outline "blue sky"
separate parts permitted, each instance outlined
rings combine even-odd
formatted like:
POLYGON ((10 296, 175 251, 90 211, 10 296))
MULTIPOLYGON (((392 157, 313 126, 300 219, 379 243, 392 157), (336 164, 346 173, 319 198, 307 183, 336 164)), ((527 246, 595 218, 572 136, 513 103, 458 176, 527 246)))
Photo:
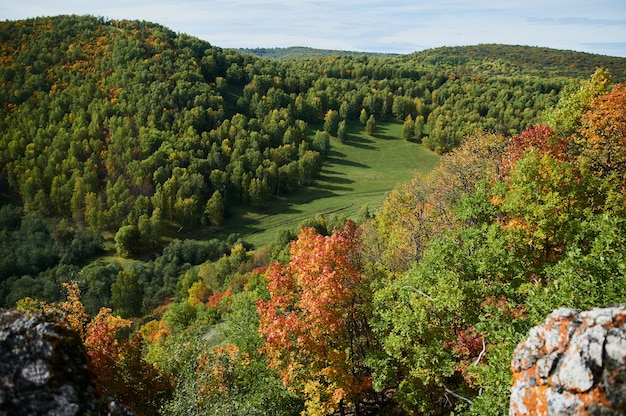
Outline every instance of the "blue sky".
POLYGON ((64 14, 88 14, 115 19, 139 19, 159 23, 173 30, 202 38, 214 45, 226 48, 307 46, 317 48, 380 52, 408 53, 434 47, 496 43, 541 46, 626 57, 626 0, 527 0, 523 1, 451 0, 434 1, 412 0, 324 0, 316 1, 294 0, 87 0, 0 0, 0 20, 64 14))

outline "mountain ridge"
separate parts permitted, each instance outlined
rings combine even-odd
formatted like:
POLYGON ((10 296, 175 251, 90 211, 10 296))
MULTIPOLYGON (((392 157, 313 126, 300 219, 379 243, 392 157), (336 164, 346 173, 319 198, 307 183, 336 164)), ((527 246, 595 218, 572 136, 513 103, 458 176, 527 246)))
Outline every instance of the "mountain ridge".
POLYGON ((609 69, 617 81, 626 80, 626 58, 578 51, 536 46, 516 45, 493 43, 482 44, 459 46, 444 46, 426 49, 405 54, 325 49, 298 46, 267 48, 233 48, 236 52, 255 56, 263 59, 286 60, 323 59, 343 57, 368 57, 386 58, 402 60, 417 60, 427 64, 438 65, 444 68, 459 66, 476 65, 480 62, 488 61, 494 66, 505 66, 499 71, 507 74, 511 67, 518 68, 524 72, 530 70, 536 75, 544 77, 556 75, 570 77, 579 77, 580 70, 591 72, 600 66, 609 69))

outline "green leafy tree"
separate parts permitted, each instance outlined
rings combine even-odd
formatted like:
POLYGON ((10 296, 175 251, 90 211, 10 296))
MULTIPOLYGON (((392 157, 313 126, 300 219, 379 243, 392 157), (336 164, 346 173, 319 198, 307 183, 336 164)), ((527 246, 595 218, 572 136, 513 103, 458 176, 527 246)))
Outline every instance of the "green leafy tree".
POLYGON ((340 117, 338 112, 331 109, 326 114, 324 117, 324 131, 336 137, 337 133, 338 124, 340 120, 340 117))
POLYGON ((177 370, 179 381, 173 397, 161 410, 168 414, 199 414, 217 416, 225 414, 239 416, 249 415, 256 416, 268 415, 283 416, 296 416, 301 414, 302 402, 285 390, 276 374, 267 369, 264 362, 252 359, 250 355, 231 344, 214 347, 198 341, 199 334, 182 334, 173 344, 182 347, 172 348, 175 356, 171 359, 177 370))
POLYGON ((419 140, 421 140, 424 130, 424 123, 425 125, 424 117, 423 115, 419 115, 415 118, 414 131, 415 137, 419 140))
POLYGON ((209 222, 214 225, 221 225, 224 220, 224 211, 225 209, 223 200, 222 195, 219 191, 215 191, 211 197, 207 202, 205 209, 205 214, 209 222))
POLYGON ((561 137, 571 136, 579 126, 582 114, 587 110, 592 99, 606 92, 611 82, 611 77, 606 69, 598 68, 589 80, 582 81, 577 85, 573 84, 565 90, 557 105, 547 113, 545 117, 549 126, 561 137))
POLYGON ((360 113, 359 120, 362 125, 366 125, 367 122, 369 118, 367 111, 363 108, 360 113))
POLYGON ((143 245, 148 248, 156 248, 158 245, 160 240, 162 224, 161 225, 160 208, 155 208, 150 217, 146 214, 144 214, 139 217, 137 227, 140 233, 143 245))
POLYGON ((408 115, 410 115, 410 106, 412 103, 402 96, 395 96, 393 101, 392 110, 393 115, 399 120, 405 120, 408 115))
POLYGON ((85 199, 86 191, 84 179, 81 177, 77 177, 74 183, 74 191, 70 201, 72 216, 75 221, 80 224, 84 223, 85 215, 85 199))
POLYGON ((347 130, 347 123, 345 119, 339 122, 337 130, 337 137, 343 142, 346 140, 348 135, 347 130))
POLYGON ((92 192, 88 192, 85 196, 85 220, 87 224, 92 231, 101 231, 103 226, 104 218, 104 207, 96 193, 92 192))
POLYGON ((371 136, 375 136, 377 131, 377 127, 376 122, 374 115, 370 115, 366 123, 366 130, 367 134, 371 136))
POLYGON ((129 270, 122 270, 117 274, 115 282, 111 286, 111 304, 115 312, 124 318, 137 317, 141 316, 143 300, 143 285, 139 280, 139 274, 134 268, 129 270))
POLYGON ((266 179, 253 178, 250 183, 249 189, 248 194, 249 192, 250 203, 253 207, 260 208, 266 207, 269 203, 271 194, 270 193, 270 188, 268 184, 266 179))
POLYGON ((409 140, 414 137, 415 137, 415 123, 411 115, 408 115, 405 120, 403 124, 402 134, 404 140, 409 140))
POLYGON ((305 185, 309 185, 312 184, 316 176, 319 172, 321 170, 323 161, 321 155, 315 151, 307 150, 300 158, 298 161, 299 173, 300 182, 305 185))
POLYGON ((132 257, 140 253, 143 248, 141 232, 136 225, 128 225, 120 228, 115 235, 116 250, 119 255, 125 257, 132 257))
POLYGON ((328 132, 318 130, 315 134, 312 144, 313 149, 317 151, 322 155, 327 155, 330 151, 330 136, 328 132))
POLYGON ((96 262, 91 263, 83 268, 80 272, 81 279, 84 279, 84 290, 82 296, 82 301, 84 304, 86 312, 92 317, 96 315, 101 308, 106 307, 110 307, 111 289, 111 285, 115 282, 117 274, 120 272, 121 268, 118 263, 108 263, 98 259, 96 262))

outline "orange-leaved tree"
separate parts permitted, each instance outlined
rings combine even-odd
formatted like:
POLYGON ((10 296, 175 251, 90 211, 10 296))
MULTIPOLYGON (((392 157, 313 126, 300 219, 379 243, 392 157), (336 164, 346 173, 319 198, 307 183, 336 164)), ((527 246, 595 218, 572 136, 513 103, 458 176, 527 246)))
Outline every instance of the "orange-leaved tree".
POLYGON ((130 407, 139 415, 155 414, 172 393, 173 385, 169 374, 160 371, 154 366, 143 359, 142 354, 144 342, 141 332, 136 332, 131 339, 120 337, 119 332, 130 327, 130 321, 111 314, 111 310, 103 307, 98 314, 87 326, 85 344, 89 358, 89 364, 91 369, 97 377, 97 386, 102 394, 113 397, 130 407))
POLYGON ((262 350, 267 356, 269 366, 278 371, 286 388, 304 397, 307 413, 311 415, 331 414, 348 404, 358 405, 363 396, 371 387, 371 374, 365 363, 365 355, 373 342, 367 322, 369 302, 366 277, 361 271, 361 263, 359 257, 360 233, 354 222, 348 221, 343 229, 336 230, 329 236, 322 236, 312 228, 302 228, 298 240, 292 243, 290 251, 290 260, 285 266, 275 262, 267 270, 269 300, 258 302, 257 307, 260 317, 259 331, 264 339, 262 350))
POLYGON ((583 148, 581 156, 583 165, 591 170, 598 176, 605 177, 615 173, 622 184, 626 186, 626 84, 616 84, 611 91, 592 100, 588 111, 582 115, 579 132, 582 136, 583 148))
POLYGON ((541 154, 548 154, 556 160, 563 161, 570 161, 569 151, 572 146, 573 142, 572 138, 559 136, 549 126, 538 124, 527 128, 519 135, 511 138, 511 144, 502 163, 502 171, 505 176, 509 175, 517 162, 534 149, 541 154))

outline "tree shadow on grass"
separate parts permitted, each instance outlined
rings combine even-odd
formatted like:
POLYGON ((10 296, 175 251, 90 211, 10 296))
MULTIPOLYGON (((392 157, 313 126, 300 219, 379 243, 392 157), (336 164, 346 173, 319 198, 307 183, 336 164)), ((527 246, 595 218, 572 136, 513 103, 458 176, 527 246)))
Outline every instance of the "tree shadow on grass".
POLYGON ((337 196, 336 191, 350 191, 352 189, 335 186, 329 183, 316 184, 316 185, 305 188, 296 192, 272 198, 268 206, 262 209, 254 211, 254 215, 250 215, 250 208, 244 209, 237 209, 228 220, 224 228, 230 231, 228 233, 239 233, 245 240, 246 237, 266 231, 268 226, 266 218, 281 215, 285 215, 285 220, 281 223, 272 223, 271 228, 290 228, 297 225, 300 221, 306 218, 306 210, 298 207, 313 201, 337 196))
POLYGON ((380 133, 376 135, 376 138, 383 140, 398 140, 398 137, 396 137, 391 135, 383 134, 380 133))
POLYGON ((386 126, 379 126, 378 130, 375 136, 376 139, 387 140, 399 140, 400 138, 396 135, 391 134, 389 133, 390 129, 388 125, 384 125, 386 126))
POLYGON ((349 166, 359 168, 370 168, 369 166, 362 163, 349 160, 331 157, 326 160, 332 165, 336 165, 349 166))
POLYGON ((359 135, 357 136, 349 135, 343 143, 349 146, 363 149, 368 150, 380 150, 375 146, 370 143, 374 143, 374 140, 359 135))
MULTIPOLYGON (((318 187, 325 190, 332 191, 340 192, 344 193, 351 192, 354 190, 353 188, 339 185, 335 185, 334 183, 324 182, 326 183, 316 184, 316 187, 318 187)), ((350 181, 348 182, 352 182, 354 181, 350 181)))
POLYGON ((317 183, 324 182, 334 184, 342 184, 346 185, 354 183, 354 181, 348 178, 344 174, 334 171, 324 169, 321 174, 317 175, 317 183))

